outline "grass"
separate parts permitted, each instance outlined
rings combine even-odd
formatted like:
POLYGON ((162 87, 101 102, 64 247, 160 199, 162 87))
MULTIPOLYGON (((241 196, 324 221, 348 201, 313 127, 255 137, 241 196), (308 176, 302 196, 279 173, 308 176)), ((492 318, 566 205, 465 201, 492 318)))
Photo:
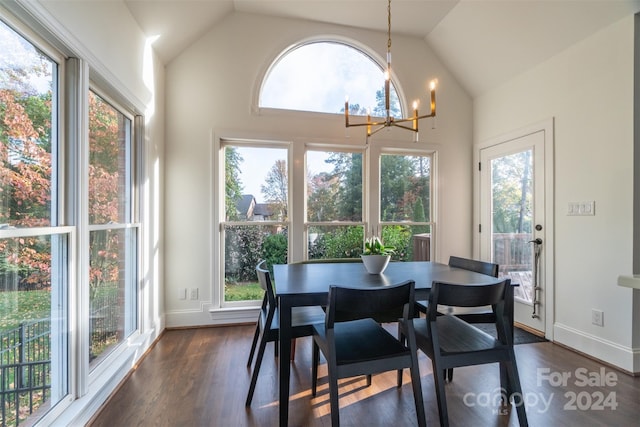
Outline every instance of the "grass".
POLYGON ((0 292, 0 331, 10 330, 18 327, 23 322, 27 320, 36 320, 50 317, 51 301, 51 295, 49 290, 34 290, 32 291, 14 291, 0 292))
POLYGON ((264 291, 257 282, 238 282, 236 283, 227 283, 225 286, 225 301, 236 301, 259 300, 263 299, 264 291))

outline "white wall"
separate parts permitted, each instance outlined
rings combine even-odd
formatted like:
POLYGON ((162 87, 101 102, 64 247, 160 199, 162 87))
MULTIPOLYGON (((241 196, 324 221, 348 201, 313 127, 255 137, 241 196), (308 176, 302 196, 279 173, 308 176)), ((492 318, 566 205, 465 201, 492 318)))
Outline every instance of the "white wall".
MULTIPOLYGON (((207 314, 212 305, 213 291, 217 288, 218 272, 212 269, 212 249, 217 243, 212 241, 212 209, 217 208, 211 182, 216 171, 212 166, 212 136, 227 135, 279 139, 301 144, 307 139, 342 144, 364 144, 364 134, 356 128, 350 130, 350 139, 345 139, 344 117, 340 115, 317 115, 257 113, 252 108, 263 74, 274 59, 289 46, 312 37, 325 36, 345 38, 374 49, 381 59, 386 55, 386 34, 302 21, 236 13, 229 16, 167 66, 166 243, 166 293, 167 326, 182 326, 233 321, 229 319, 214 320, 207 314), (198 287, 201 301, 179 300, 177 288, 198 287)), ((423 95, 422 105, 426 105, 427 86, 432 77, 439 80, 437 130, 425 129, 420 134, 420 144, 437 150, 439 199, 437 225, 436 259, 447 259, 450 254, 471 255, 471 213, 472 105, 471 100, 422 40, 403 37, 393 37, 393 66, 403 91, 410 101, 419 94, 423 95)), ((372 144, 391 141, 413 147, 412 133, 395 129, 372 138, 372 144)))
POLYGON ((474 142, 478 143, 550 118, 555 119, 555 322, 553 329, 555 341, 630 371, 639 371, 632 332, 633 290, 617 287, 617 276, 632 273, 633 187, 633 67, 634 49, 633 16, 629 16, 579 43, 536 67, 474 100, 474 142), (567 202, 595 200, 596 205, 595 216, 567 216, 567 202), (591 324, 591 308, 604 310, 604 328, 591 324))

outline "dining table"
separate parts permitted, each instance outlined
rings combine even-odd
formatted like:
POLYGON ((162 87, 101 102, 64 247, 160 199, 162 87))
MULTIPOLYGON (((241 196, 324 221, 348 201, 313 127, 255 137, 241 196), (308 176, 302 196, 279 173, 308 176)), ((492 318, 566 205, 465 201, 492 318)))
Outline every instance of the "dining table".
MULTIPOLYGON (((330 285, 367 288, 379 288, 411 280, 415 281, 415 294, 417 300, 427 300, 433 282, 443 282, 464 285, 485 285, 497 283, 504 279, 449 266, 445 264, 428 261, 390 262, 382 274, 369 274, 361 262, 338 263, 332 262, 320 262, 281 264, 273 265, 275 289, 279 312, 279 426, 287 426, 289 422, 288 417, 290 392, 291 322, 292 307, 305 306, 326 306, 330 285)), ((510 333, 513 334, 513 286, 509 286, 506 293, 507 300, 505 305, 506 313, 509 318, 510 333)), ((501 368, 501 383, 506 384, 506 371, 501 368)))

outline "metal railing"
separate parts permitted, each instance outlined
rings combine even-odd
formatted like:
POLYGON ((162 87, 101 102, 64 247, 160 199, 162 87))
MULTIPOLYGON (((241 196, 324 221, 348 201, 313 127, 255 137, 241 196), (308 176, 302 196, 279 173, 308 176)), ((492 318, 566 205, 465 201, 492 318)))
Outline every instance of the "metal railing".
MULTIPOLYGON (((0 427, 16 426, 23 422, 50 398, 51 390, 51 321, 47 319, 24 321, 16 328, 0 333, 0 427)), ((94 307, 91 312, 91 359, 96 357, 96 348, 104 347, 117 332, 119 315, 116 296, 107 295, 92 303, 94 307)))
POLYGON ((2 426, 17 425, 31 414, 49 398, 51 383, 51 373, 50 336, 51 324, 49 319, 28 321, 21 323, 19 327, 8 331, 0 336, 0 421, 2 426))

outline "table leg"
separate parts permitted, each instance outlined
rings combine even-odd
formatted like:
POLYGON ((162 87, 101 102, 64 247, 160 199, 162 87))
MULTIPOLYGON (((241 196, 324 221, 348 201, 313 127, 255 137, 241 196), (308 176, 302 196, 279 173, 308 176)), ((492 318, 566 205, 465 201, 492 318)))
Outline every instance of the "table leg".
POLYGON ((279 426, 286 427, 288 424, 288 410, 290 386, 290 373, 291 341, 292 337, 291 328, 291 307, 286 299, 279 299, 279 314, 280 318, 279 339, 279 414, 279 426))
MULTIPOLYGON (((514 296, 513 285, 509 285, 506 291, 505 299, 505 308, 508 320, 508 332, 511 336, 511 340, 513 343, 514 331, 514 296)), ((500 376, 501 388, 505 391, 507 396, 511 396, 512 391, 509 385, 508 374, 507 370, 501 363, 500 368, 500 376)))

